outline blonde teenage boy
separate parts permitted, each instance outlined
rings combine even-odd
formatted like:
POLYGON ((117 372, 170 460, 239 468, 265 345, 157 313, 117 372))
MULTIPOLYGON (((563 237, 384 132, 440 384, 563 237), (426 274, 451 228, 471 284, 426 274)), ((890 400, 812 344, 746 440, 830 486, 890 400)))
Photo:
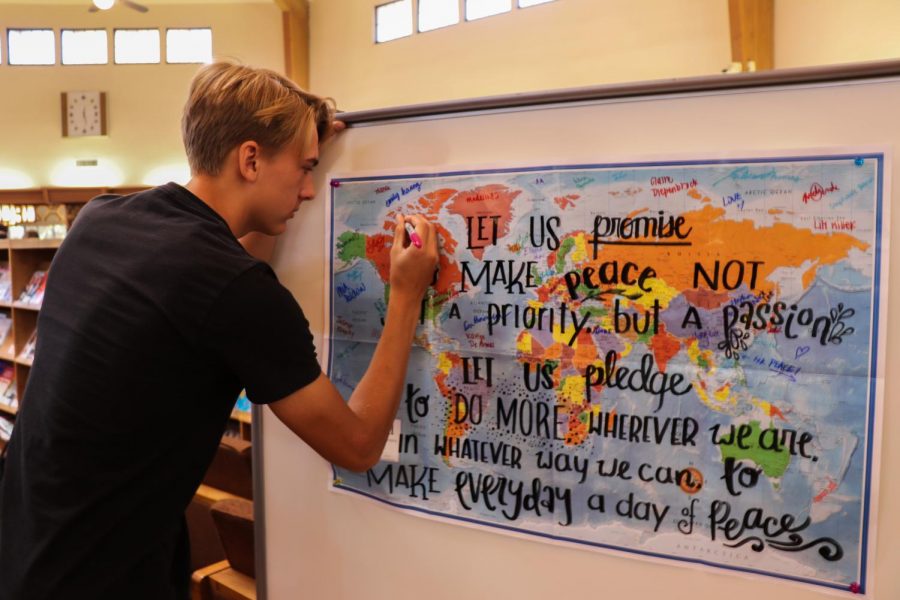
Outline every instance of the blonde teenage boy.
POLYGON ((185 187, 172 183, 130 196, 100 196, 85 206, 54 259, 39 320, 37 353, 9 447, 0 490, 0 600, 188 598, 189 554, 183 515, 212 458, 237 395, 244 387, 253 402, 267 404, 284 423, 330 462, 363 471, 378 460, 397 409, 421 299, 433 275, 438 256, 434 226, 418 216, 409 217, 425 245, 420 249, 408 245, 402 219, 397 223, 391 253, 391 292, 385 327, 369 369, 347 403, 319 368, 308 324, 299 306, 266 263, 250 255, 237 240, 249 234, 279 235, 303 202, 313 199, 312 172, 318 161, 318 142, 332 132, 333 111, 328 104, 272 71, 219 62, 205 67, 194 77, 181 126, 192 177, 185 187))

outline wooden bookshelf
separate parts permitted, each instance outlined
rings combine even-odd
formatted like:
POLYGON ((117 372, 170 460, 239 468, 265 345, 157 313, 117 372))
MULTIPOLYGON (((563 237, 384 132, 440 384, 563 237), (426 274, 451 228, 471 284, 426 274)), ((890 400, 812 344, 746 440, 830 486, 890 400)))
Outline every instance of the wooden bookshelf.
POLYGON ((248 576, 234 569, 230 567, 216 572, 209 575, 210 587, 214 598, 225 598, 237 600, 256 600, 257 596, 255 579, 248 576))
POLYGON ((14 362, 16 356, 15 351, 14 336, 9 334, 0 346, 0 360, 4 360, 8 362, 14 362))
POLYGON ((250 413, 234 409, 231 414, 229 428, 232 432, 236 433, 239 438, 247 441, 251 441, 252 418, 250 413))
POLYGON ((62 239, 8 239, 3 241, 3 246, 9 249, 23 250, 24 249, 49 249, 53 250, 58 249, 62 242, 62 239))
POLYGON ((228 499, 241 499, 241 497, 220 489, 209 486, 205 484, 201 484, 195 493, 195 499, 210 507, 218 501, 228 499))
POLYGON ((235 420, 243 423, 249 425, 251 424, 251 418, 250 414, 245 412, 234 409, 232 412, 231 418, 235 420))
POLYGON ((36 312, 40 312, 40 304, 36 304, 23 302, 12 302, 12 308, 23 310, 27 310, 36 312))

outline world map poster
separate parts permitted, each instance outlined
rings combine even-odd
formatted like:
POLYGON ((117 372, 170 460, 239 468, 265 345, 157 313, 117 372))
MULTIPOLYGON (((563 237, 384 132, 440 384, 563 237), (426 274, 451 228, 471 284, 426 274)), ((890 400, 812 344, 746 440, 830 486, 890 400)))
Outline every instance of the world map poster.
POLYGON ((881 153, 833 153, 805 156, 534 167, 337 177, 330 180, 328 373, 342 394, 348 398, 366 371, 382 329, 390 294, 389 257, 396 214, 419 214, 433 222, 440 238, 439 269, 422 307, 400 405, 382 461, 363 474, 334 467, 334 488, 364 495, 418 515, 440 517, 542 539, 788 579, 865 595, 872 566, 873 475, 877 466, 886 275, 885 158, 881 153))

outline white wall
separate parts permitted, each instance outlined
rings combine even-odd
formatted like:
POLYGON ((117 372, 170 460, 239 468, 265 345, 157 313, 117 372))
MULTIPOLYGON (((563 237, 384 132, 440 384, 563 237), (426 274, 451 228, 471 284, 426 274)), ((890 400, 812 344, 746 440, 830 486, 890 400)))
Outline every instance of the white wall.
MULTIPOLYGON (((722 600, 826 600, 832 594, 764 577, 748 578, 729 573, 700 571, 678 564, 653 565, 640 560, 545 544, 413 517, 361 498, 327 491, 330 468, 265 409, 263 443, 269 599, 388 600, 427 600, 490 599, 541 600, 561 597, 722 600)), ((325 153, 318 171, 319 194, 315 201, 304 205, 279 247, 275 263, 280 277, 303 305, 320 349, 325 322, 323 301, 325 229, 323 225, 329 172, 349 173, 480 164, 553 164, 618 161, 625 157, 693 154, 711 158, 724 151, 751 153, 830 146, 878 144, 896 146, 900 140, 900 120, 894 117, 900 93, 900 80, 887 83, 737 92, 684 97, 643 99, 574 108, 416 121, 350 129, 325 153)), ((900 489, 900 439, 891 433, 900 427, 900 380, 891 369, 900 353, 900 337, 887 336, 884 436, 881 458, 877 547, 874 564, 876 600, 900 599, 900 513, 893 508, 900 489)), ((900 313, 900 290, 891 291, 888 330, 896 329, 895 316, 900 313)), ((900 282, 900 245, 894 244, 890 280, 900 282)), ((888 203, 897 206, 900 163, 889 165, 895 185, 888 203)), ((890 221, 895 232, 900 226, 900 211, 894 210, 890 221)))
MULTIPOLYGON (((186 166, 179 126, 181 112, 190 80, 199 65, 185 65, 9 66, 4 40, 3 63, 0 68, 0 186, 5 188, 16 173, 29 177, 33 186, 72 184, 77 180, 61 171, 73 172, 75 159, 96 158, 110 167, 107 175, 93 185, 140 185, 151 170, 168 165, 186 166), (86 138, 63 138, 61 134, 61 91, 94 90, 107 92, 109 136, 86 138)), ((96 13, 87 13, 88 0, 79 6, 17 5, 0 4, 0 25, 4 39, 6 27, 73 28, 161 27, 164 41, 166 27, 212 27, 213 51, 216 58, 231 58, 284 72, 284 57, 281 13, 274 4, 212 4, 154 5, 146 15, 122 8, 96 13)))

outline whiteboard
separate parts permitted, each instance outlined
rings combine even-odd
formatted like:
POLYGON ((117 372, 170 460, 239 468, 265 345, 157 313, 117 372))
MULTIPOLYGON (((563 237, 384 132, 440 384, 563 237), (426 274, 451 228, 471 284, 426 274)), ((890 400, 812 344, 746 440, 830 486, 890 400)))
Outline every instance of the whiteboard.
MULTIPOLYGON (((820 147, 893 147, 900 138, 900 120, 894 114, 900 99, 900 78, 884 78, 661 94, 448 114, 394 119, 354 126, 324 150, 317 173, 319 195, 302 209, 277 248, 274 265, 282 282, 293 292, 306 313, 320 349, 325 325, 324 288, 327 276, 325 215, 328 173, 361 173, 548 164, 604 163, 700 156, 707 158, 794 152, 820 147)), ((263 410, 255 446, 262 466, 258 511, 264 519, 264 590, 267 598, 392 599, 419 598, 543 598, 569 593, 638 598, 667 597, 791 598, 801 600, 829 597, 829 593, 782 581, 697 570, 670 563, 658 564, 534 542, 412 517, 357 498, 329 492, 330 466, 290 433, 268 410, 263 410)), ((900 545, 893 540, 900 531, 900 516, 891 509, 893 496, 900 491, 900 475, 892 467, 900 462, 900 446, 892 438, 893 423, 900 425, 900 412, 891 400, 900 399, 900 391, 890 372, 891 358, 897 354, 897 338, 889 334, 887 339, 884 424, 878 495, 881 509, 875 534, 874 598, 900 598, 900 545)), ((892 250, 890 281, 899 282, 897 250, 892 250)), ((900 299, 889 293, 888 332, 900 299)), ((893 210, 891 229, 898 230, 898 210, 893 210)), ((891 165, 893 181, 900 173, 895 160, 891 165)))

